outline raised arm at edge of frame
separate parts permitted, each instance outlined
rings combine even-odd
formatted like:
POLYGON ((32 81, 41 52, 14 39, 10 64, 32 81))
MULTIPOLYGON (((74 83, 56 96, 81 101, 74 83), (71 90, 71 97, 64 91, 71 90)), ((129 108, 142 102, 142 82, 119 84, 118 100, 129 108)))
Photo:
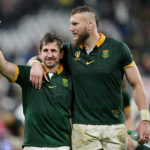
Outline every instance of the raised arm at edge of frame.
POLYGON ((0 51, 0 73, 4 76, 11 82, 13 82, 14 78, 15 78, 15 74, 16 74, 18 68, 17 65, 10 62, 6 61, 4 56, 1 50, 0 51))

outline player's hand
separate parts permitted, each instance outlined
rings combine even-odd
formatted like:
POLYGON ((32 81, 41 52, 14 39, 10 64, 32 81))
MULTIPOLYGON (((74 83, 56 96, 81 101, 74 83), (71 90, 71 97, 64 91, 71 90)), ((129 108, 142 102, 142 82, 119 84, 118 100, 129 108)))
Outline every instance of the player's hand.
POLYGON ((127 149, 130 150, 135 150, 135 148, 131 139, 132 138, 127 138, 131 140, 128 140, 128 142, 127 149))
POLYGON ((47 82, 49 82, 49 81, 43 68, 40 62, 35 62, 37 63, 33 63, 32 66, 30 73, 30 80, 34 88, 39 89, 41 89, 43 77, 44 77, 47 82))
POLYGON ((137 128, 136 130, 138 130, 140 134, 140 138, 138 142, 140 144, 148 143, 148 142, 150 139, 150 122, 148 121, 143 120, 141 121, 140 122, 140 123, 137 128))
POLYGON ((3 54, 1 49, 0 52, 0 64, 1 66, 4 62, 5 64, 5 59, 3 54))

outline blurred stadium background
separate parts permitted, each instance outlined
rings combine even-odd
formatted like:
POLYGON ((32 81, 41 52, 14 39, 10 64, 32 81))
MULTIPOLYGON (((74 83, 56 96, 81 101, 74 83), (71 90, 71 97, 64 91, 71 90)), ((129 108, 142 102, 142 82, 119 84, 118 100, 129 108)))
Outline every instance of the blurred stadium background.
MULTIPOLYGON (((27 60, 32 56, 37 55, 37 51, 39 46, 39 42, 43 35, 47 32, 52 32, 57 34, 64 39, 64 42, 70 42, 71 36, 69 29, 69 21, 70 13, 71 9, 79 5, 87 5, 93 8, 96 12, 98 16, 99 22, 99 32, 102 32, 106 35, 125 42, 131 50, 135 60, 140 70, 146 91, 147 96, 150 103, 150 0, 0 0, 0 18, 1 22, 0 29, 0 49, 2 49, 7 60, 17 64, 26 64, 27 60)), ((20 87, 15 84, 10 84, 5 78, 0 75, 0 150, 20 150, 22 141, 23 131, 22 133, 24 119, 22 115, 22 110, 20 106, 21 102, 21 91, 20 87)), ((136 110, 135 106, 133 103, 133 114, 136 110)), ((138 117, 134 117, 136 120, 138 117)))

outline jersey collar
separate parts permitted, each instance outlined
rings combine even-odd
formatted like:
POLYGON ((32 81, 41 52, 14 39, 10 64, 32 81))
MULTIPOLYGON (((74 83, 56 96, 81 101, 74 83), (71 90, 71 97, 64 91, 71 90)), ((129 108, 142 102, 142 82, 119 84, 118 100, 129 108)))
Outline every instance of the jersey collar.
MULTIPOLYGON (((57 71, 57 75, 59 75, 64 69, 63 65, 61 63, 57 71)), ((43 63, 42 66, 46 74, 50 71, 49 70, 43 63)))
POLYGON ((100 38, 97 44, 96 43, 97 47, 97 48, 101 46, 104 42, 106 38, 106 36, 104 34, 100 33, 99 32, 100 38))
MULTIPOLYGON (((96 43, 97 48, 101 46, 104 42, 106 38, 106 37, 103 33, 99 33, 100 37, 100 38, 97 44, 96 43)), ((82 49, 87 46, 86 45, 86 44, 82 44, 78 46, 82 49)))

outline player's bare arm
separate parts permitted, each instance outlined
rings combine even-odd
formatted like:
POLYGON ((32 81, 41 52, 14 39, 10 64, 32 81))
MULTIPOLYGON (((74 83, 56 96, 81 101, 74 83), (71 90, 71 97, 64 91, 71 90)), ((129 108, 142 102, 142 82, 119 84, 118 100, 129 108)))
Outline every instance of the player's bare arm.
POLYGON ((5 60, 4 56, 1 50, 0 51, 0 73, 6 77, 9 81, 12 81, 14 78, 16 71, 17 68, 16 65, 5 60))
POLYGON ((141 121, 137 128, 137 129, 140 133, 140 138, 138 142, 141 143, 145 143, 145 142, 147 143, 148 142, 148 138, 150 138, 150 129, 149 112, 148 103, 145 92, 142 80, 140 74, 136 65, 132 65, 134 66, 125 69, 125 74, 129 82, 133 89, 134 98, 138 108, 140 112, 141 117, 141 121))

